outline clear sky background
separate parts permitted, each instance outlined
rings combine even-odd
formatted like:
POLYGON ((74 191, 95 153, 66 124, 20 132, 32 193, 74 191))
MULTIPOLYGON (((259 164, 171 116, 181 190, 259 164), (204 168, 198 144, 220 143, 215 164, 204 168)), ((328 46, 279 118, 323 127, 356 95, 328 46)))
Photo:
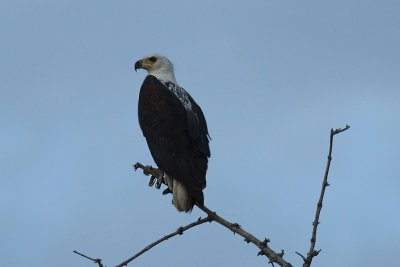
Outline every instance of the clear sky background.
MULTIPOLYGON (((400 246, 400 181, 399 177, 400 119, 400 1, 281 1, 98 1, 2 0, 0 7, 0 265, 7 267, 34 266, 95 266, 90 262, 72 253, 76 250, 102 259, 107 266, 115 266, 153 241, 204 214, 196 208, 189 214, 178 213, 171 204, 171 197, 147 186, 148 179, 131 167, 135 161, 154 164, 137 121, 137 104, 139 89, 145 75, 144 71, 134 72, 133 63, 143 56, 155 52, 163 53, 176 65, 176 79, 204 109, 212 138, 205 204, 227 219, 238 223, 260 239, 270 238, 273 250, 285 249, 285 258, 298 267, 303 262, 295 253, 308 251, 313 218, 326 162, 330 129, 352 125, 350 130, 336 137, 330 179, 318 233, 317 249, 322 249, 313 266, 392 266, 397 263, 400 246)), ((265 257, 257 257, 258 250, 216 223, 200 226, 149 251, 128 266, 267 266, 265 257)))

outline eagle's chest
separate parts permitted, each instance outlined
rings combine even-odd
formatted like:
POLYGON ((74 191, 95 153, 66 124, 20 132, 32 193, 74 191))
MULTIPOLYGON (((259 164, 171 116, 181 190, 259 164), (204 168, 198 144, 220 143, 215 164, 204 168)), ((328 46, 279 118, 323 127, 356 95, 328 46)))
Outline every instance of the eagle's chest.
POLYGON ((168 88, 162 83, 158 81, 154 83, 144 83, 140 91, 138 108, 139 122, 142 129, 145 135, 150 133, 174 132, 176 128, 186 127, 186 108, 184 102, 189 101, 186 105, 191 108, 191 104, 189 98, 182 93, 179 89, 174 91, 168 88))

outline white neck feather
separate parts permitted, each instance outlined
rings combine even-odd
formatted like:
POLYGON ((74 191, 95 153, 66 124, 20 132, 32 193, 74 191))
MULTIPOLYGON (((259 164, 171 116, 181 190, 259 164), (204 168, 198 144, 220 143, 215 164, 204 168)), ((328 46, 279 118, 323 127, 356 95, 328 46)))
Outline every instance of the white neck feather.
POLYGON ((173 70, 168 66, 158 69, 149 71, 148 74, 155 76, 158 79, 165 83, 167 82, 171 82, 177 85, 178 85, 176 80, 174 74, 173 70))

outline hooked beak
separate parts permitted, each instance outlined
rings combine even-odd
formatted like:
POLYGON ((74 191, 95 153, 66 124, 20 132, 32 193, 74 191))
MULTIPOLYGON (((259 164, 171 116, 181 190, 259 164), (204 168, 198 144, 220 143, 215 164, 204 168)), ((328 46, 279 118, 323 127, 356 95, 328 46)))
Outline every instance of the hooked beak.
POLYGON ((136 73, 137 71, 137 69, 141 69, 142 67, 142 61, 140 60, 136 62, 134 66, 135 70, 136 73))

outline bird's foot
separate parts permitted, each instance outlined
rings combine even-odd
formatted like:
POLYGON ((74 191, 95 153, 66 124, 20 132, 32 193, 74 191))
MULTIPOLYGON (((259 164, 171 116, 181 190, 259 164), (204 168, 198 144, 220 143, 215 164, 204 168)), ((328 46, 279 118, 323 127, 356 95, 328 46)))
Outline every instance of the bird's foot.
POLYGON ((153 168, 151 165, 147 165, 145 166, 138 162, 137 163, 133 165, 135 171, 140 168, 146 176, 151 176, 148 184, 151 188, 155 183, 156 185, 154 186, 158 189, 160 189, 161 185, 166 183, 164 179, 164 173, 161 169, 157 168, 153 168))

